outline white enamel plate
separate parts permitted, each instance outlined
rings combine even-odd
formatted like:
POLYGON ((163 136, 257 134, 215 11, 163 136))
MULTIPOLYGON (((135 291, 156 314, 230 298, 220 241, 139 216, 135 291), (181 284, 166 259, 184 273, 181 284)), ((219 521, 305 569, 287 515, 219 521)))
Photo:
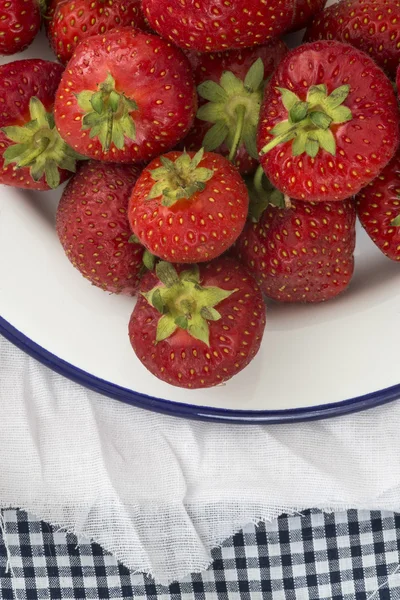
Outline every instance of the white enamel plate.
MULTIPOLYGON (((127 332, 128 323, 135 299, 110 295, 92 286, 74 269, 66 258, 56 235, 54 221, 60 192, 34 193, 0 185, 0 333, 51 368, 90 388, 120 400, 149 409, 190 418, 249 423, 295 421, 328 417, 364 409, 400 397, 400 265, 384 257, 362 230, 358 231, 355 275, 348 291, 331 302, 319 305, 281 305, 272 303, 268 306, 267 325, 261 350, 249 366, 226 384, 212 389, 191 391, 175 388, 158 380, 143 367, 131 349, 127 332)), ((26 52, 18 57, 40 57, 55 60, 42 37, 26 52)))

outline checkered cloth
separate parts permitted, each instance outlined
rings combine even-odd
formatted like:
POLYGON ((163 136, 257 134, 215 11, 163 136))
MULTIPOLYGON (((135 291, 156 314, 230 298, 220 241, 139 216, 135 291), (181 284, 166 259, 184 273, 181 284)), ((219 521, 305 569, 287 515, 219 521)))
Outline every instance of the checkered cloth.
POLYGON ((161 600, 392 600, 400 600, 400 514, 350 510, 333 514, 324 514, 316 510, 308 511, 298 516, 283 516, 272 523, 248 526, 213 552, 214 563, 207 571, 166 587, 156 584, 144 574, 132 574, 96 544, 78 540, 75 535, 56 531, 48 525, 28 515, 24 511, 6 510, 2 512, 3 539, 0 538, 0 600, 112 599, 161 600))

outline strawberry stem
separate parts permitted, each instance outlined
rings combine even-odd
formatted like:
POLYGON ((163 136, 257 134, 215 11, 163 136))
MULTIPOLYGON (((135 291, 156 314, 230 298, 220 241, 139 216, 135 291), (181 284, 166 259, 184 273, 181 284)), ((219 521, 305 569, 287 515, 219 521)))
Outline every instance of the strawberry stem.
POLYGON ((232 162, 234 162, 239 146, 241 142, 244 124, 246 111, 246 107, 243 105, 237 105, 235 112, 237 116, 236 126, 233 140, 231 146, 230 151, 228 159, 232 162))
POLYGON ((262 180, 264 175, 264 171, 262 165, 259 165, 255 173, 253 180, 253 184, 256 191, 261 197, 264 193, 264 189, 262 184, 262 180))
POLYGON ((289 196, 283 194, 274 187, 266 177, 261 165, 259 165, 253 178, 246 178, 246 183, 248 190, 250 199, 249 212, 249 220, 254 223, 259 221, 263 213, 268 206, 272 205, 278 208, 291 208, 291 202, 289 196))

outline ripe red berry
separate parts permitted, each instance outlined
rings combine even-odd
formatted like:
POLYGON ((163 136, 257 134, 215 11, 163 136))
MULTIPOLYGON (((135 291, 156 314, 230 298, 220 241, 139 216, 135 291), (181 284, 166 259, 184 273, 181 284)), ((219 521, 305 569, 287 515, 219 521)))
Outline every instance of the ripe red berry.
POLYGON ((40 5, 38 0, 0 0, 0 55, 11 55, 25 50, 32 42, 39 31, 41 22, 40 5))
POLYGON ((289 196, 308 201, 323 201, 342 200, 356 193, 376 176, 393 156, 399 143, 399 114, 392 84, 381 70, 366 54, 349 45, 333 41, 323 41, 302 45, 286 55, 275 72, 268 87, 261 112, 258 142, 262 166, 273 185, 289 196))
POLYGON ((129 242, 131 234, 127 214, 129 196, 139 173, 138 167, 117 165, 89 161, 81 166, 76 175, 69 183, 64 191, 57 210, 56 226, 59 238, 69 260, 92 284, 110 292, 134 295, 137 289, 143 265, 142 261, 144 249, 140 244, 129 242))
POLYGON ((400 261, 400 151, 378 176, 374 181, 360 191, 356 198, 357 213, 362 224, 370 237, 386 256, 396 261, 400 261))
POLYGON ((285 32, 302 28, 316 10, 322 7, 324 0, 302 0, 294 2, 293 0, 201 0, 197 2, 162 0, 142 0, 143 11, 152 28, 163 37, 171 41, 178 46, 203 52, 212 52, 263 44, 285 32))
POLYGON ((138 162, 147 161, 174 146, 190 130, 196 110, 196 94, 189 62, 182 52, 157 36, 143 33, 126 27, 83 40, 76 49, 61 80, 55 104, 55 114, 56 124, 61 136, 80 153, 93 159, 114 162, 138 162))
POLYGON ((221 254, 230 247, 240 234, 246 221, 248 206, 248 195, 246 187, 237 170, 227 159, 218 154, 201 151, 196 154, 174 151, 152 161, 142 172, 133 190, 129 206, 129 219, 132 230, 144 246, 153 254, 169 262, 190 263, 207 261, 221 254))
POLYGON ((132 346, 138 358, 150 372, 163 381, 183 388, 205 388, 223 383, 247 366, 259 349, 265 326, 265 308, 260 290, 251 276, 238 262, 231 258, 224 257, 199 266, 193 265, 187 270, 179 269, 179 274, 169 263, 158 263, 155 273, 149 272, 142 279, 139 296, 129 324, 129 335, 132 346))
POLYGON ((390 78, 394 79, 400 58, 400 0, 342 0, 329 6, 316 15, 306 31, 305 41, 315 41, 324 39, 341 41, 352 45, 368 54, 387 74, 390 78))
POLYGON ((30 59, 17 61, 0 66, 0 183, 16 187, 40 190, 47 190, 58 186, 75 172, 76 161, 79 157, 60 137, 55 127, 53 113, 54 97, 64 69, 61 65, 39 59, 30 59))
POLYGON ((254 211, 254 204, 250 212, 259 221, 247 223, 233 250, 235 254, 253 275, 263 291, 268 297, 281 302, 319 302, 331 299, 346 289, 351 279, 354 267, 355 229, 355 209, 351 201, 312 203, 286 199, 286 206, 282 195, 271 187, 262 193, 276 204, 269 203, 263 212, 261 207, 261 216, 254 211))
POLYGON ((53 9, 51 19, 47 28, 47 32, 51 46, 58 59, 64 64, 71 58, 79 42, 94 35, 103 34, 117 27, 129 26, 142 29, 146 28, 145 21, 140 9, 140 0, 61 0, 53 9))

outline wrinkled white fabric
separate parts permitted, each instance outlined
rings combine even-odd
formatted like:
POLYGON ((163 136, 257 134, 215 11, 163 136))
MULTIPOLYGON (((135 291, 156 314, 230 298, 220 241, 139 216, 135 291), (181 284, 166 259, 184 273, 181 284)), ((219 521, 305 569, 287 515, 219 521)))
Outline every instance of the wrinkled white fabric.
POLYGON ((181 579, 190 572, 203 570, 210 562, 210 550, 247 523, 272 519, 284 512, 296 512, 312 506, 330 511, 351 507, 400 511, 400 402, 346 417, 304 424, 269 426, 240 426, 186 421, 141 410, 90 392, 42 366, 0 337, 0 508, 21 507, 51 523, 96 541, 132 570, 150 573, 161 583, 181 579))

